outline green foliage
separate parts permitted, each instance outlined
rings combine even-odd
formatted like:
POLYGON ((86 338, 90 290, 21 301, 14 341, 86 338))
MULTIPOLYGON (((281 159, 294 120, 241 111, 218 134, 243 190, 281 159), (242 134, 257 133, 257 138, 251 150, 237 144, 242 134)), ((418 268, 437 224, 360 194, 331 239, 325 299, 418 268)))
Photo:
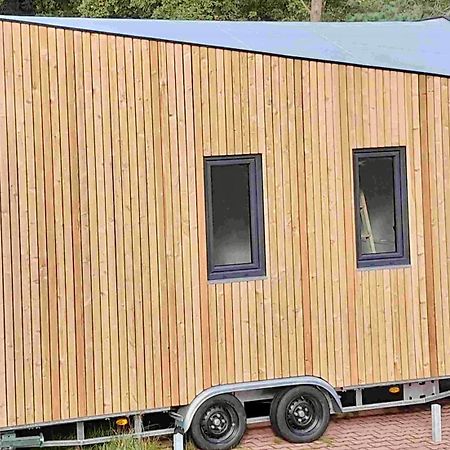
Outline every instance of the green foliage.
MULTIPOLYGON (((0 14, 20 14, 58 16, 116 17, 171 19, 234 20, 279 21, 300 21, 309 20, 310 0, 0 0, 0 14)), ((323 21, 369 21, 392 20, 413 20, 450 14, 450 0, 324 0, 323 21)))
POLYGON ((450 0, 348 0, 344 2, 338 2, 334 5, 330 5, 326 12, 326 19, 331 20, 356 21, 381 21, 404 20, 419 20, 425 18, 446 15, 450 14, 450 0))

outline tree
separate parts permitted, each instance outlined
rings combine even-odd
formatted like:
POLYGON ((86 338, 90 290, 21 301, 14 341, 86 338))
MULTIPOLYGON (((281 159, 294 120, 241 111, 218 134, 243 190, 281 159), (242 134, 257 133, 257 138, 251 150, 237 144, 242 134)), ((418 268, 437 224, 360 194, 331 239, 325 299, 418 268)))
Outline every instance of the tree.
POLYGON ((310 18, 312 22, 314 22, 321 21, 322 17, 322 13, 323 5, 322 0, 311 0, 311 11, 310 18))

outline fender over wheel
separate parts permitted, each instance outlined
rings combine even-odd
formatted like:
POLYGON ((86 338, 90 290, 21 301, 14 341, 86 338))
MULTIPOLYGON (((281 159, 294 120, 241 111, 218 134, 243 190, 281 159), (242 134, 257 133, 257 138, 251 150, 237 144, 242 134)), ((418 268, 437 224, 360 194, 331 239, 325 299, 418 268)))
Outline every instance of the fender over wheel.
POLYGON ((328 401, 324 394, 317 388, 310 386, 299 386, 279 392, 274 398, 271 404, 270 417, 272 428, 276 434, 289 442, 296 443, 304 443, 311 442, 319 438, 325 431, 328 425, 330 418, 330 410, 328 401))
POLYGON ((190 430, 190 436, 196 446, 202 450, 228 450, 238 445, 241 440, 246 428, 246 415, 245 410, 241 402, 234 396, 230 394, 223 394, 206 400, 200 407, 194 415, 190 430))

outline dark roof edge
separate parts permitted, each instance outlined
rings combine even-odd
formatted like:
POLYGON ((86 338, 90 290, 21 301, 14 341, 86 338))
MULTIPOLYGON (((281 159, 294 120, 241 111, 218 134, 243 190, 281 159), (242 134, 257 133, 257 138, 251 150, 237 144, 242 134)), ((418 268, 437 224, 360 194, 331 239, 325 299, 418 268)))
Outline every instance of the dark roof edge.
POLYGON ((448 21, 450 21, 450 16, 441 15, 437 16, 433 16, 420 19, 413 20, 416 22, 422 22, 434 20, 439 19, 444 19, 448 21))

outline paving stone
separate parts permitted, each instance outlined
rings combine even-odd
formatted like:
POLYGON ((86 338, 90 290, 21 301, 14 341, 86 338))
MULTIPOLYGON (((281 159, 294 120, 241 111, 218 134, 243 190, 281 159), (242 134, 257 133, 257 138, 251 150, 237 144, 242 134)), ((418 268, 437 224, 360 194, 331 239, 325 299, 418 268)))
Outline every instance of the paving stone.
POLYGON ((344 415, 334 417, 324 436, 318 441, 308 444, 291 444, 283 441, 274 434, 269 426, 250 429, 246 434, 241 444, 243 449, 254 450, 268 450, 272 449, 285 450, 319 450, 323 449, 342 450, 386 450, 419 449, 450 450, 450 402, 445 402, 442 409, 442 442, 438 444, 433 443, 431 437, 431 414, 429 405, 418 407, 400 409, 394 413, 388 412, 377 415, 365 415, 348 418, 344 415))

